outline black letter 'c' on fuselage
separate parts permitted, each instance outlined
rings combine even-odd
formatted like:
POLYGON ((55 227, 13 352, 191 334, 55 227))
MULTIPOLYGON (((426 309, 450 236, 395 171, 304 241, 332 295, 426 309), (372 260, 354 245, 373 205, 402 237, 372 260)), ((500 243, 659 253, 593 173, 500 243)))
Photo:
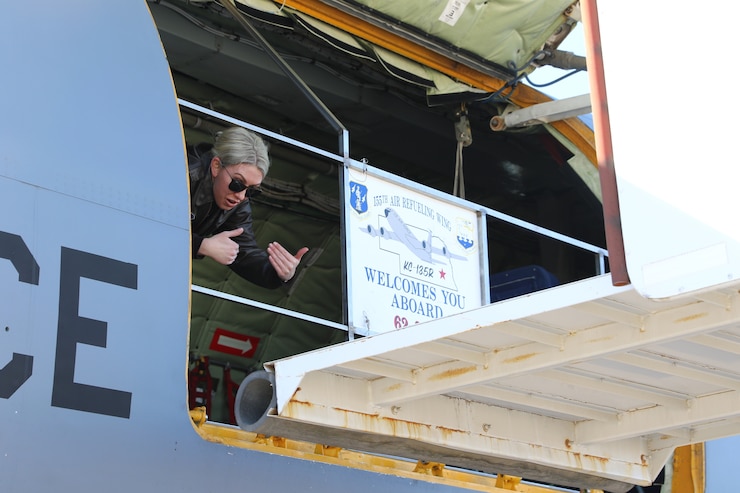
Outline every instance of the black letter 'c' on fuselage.
MULTIPOLYGON (((39 285, 39 278, 40 268, 24 241, 20 236, 0 231, 0 258, 8 258, 18 273, 18 281, 35 285, 39 285)), ((33 363, 33 356, 13 352, 13 359, 0 370, 0 398, 8 399, 32 376, 33 363)))
POLYGON ((106 348, 107 332, 107 323, 79 316, 80 286, 80 278, 86 278, 137 290, 137 265, 123 262, 89 253, 62 247, 61 258, 58 330, 51 406, 53 406, 124 418, 130 418, 132 393, 74 382, 76 355, 76 344, 81 343, 106 348))

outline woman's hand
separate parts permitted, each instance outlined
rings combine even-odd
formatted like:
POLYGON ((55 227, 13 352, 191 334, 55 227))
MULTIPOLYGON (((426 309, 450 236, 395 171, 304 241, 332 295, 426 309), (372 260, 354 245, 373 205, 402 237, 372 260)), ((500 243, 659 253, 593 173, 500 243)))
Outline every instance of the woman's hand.
POLYGON ((283 246, 276 242, 273 242, 268 245, 267 250, 270 262, 274 268, 279 278, 286 282, 290 280, 294 276, 301 259, 309 249, 306 247, 301 248, 294 256, 283 247, 283 246))
POLYGON ((243 228, 236 229, 222 232, 207 238, 204 238, 199 249, 198 254, 210 257, 217 262, 224 265, 229 265, 233 263, 236 258, 239 251, 239 245, 231 239, 242 234, 243 228))

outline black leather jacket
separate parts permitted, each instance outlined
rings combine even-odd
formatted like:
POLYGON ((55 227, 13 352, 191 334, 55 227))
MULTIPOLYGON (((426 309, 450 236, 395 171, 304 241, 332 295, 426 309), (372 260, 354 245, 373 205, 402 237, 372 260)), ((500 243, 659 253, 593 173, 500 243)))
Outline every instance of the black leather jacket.
POLYGON ((251 204, 247 201, 228 211, 221 210, 214 201, 212 176, 210 172, 210 162, 213 156, 211 144, 201 144, 188 149, 191 202, 191 219, 192 253, 193 258, 203 258, 197 253, 204 238, 225 231, 236 229, 240 227, 244 229, 242 234, 231 239, 239 244, 239 252, 236 259, 229 267, 236 273, 250 282, 266 288, 277 288, 283 284, 268 259, 267 253, 257 245, 252 227, 251 204))

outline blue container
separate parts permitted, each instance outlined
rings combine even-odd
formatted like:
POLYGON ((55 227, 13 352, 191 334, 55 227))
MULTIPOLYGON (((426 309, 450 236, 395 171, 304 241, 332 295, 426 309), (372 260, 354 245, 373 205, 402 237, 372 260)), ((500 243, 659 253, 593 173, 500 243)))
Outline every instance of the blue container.
POLYGON ((558 285, 559 282, 556 276, 539 266, 534 265, 530 265, 495 274, 491 278, 491 302, 498 301, 530 293, 558 285))

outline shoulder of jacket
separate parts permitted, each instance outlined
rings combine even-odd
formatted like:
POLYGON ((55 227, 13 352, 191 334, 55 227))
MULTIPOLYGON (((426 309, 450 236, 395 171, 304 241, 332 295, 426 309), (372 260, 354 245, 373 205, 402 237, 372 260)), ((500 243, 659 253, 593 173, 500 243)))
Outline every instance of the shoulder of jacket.
POLYGON ((190 179, 196 181, 200 180, 203 176, 208 164, 211 160, 213 155, 213 144, 202 143, 194 146, 188 146, 187 150, 188 156, 188 163, 190 179))

